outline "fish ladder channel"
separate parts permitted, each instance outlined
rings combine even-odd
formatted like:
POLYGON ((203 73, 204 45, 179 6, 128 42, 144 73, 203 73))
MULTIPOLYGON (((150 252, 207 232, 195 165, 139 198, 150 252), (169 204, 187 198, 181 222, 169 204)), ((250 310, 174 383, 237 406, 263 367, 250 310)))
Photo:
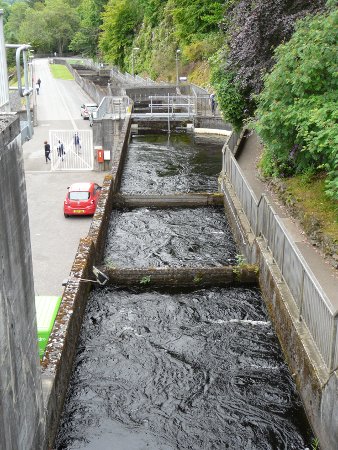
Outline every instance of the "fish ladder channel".
MULTIPOLYGON (((239 286, 201 288, 198 279, 192 288, 154 288, 150 277, 142 277, 137 283, 126 288, 117 285, 94 289, 90 296, 80 337, 75 364, 56 444, 56 449, 134 450, 233 449, 303 450, 311 446, 312 436, 301 402, 283 356, 258 288, 239 286)), ((151 267, 216 267, 235 264, 236 248, 222 208, 172 208, 162 209, 142 207, 113 211, 109 227, 104 259, 105 266, 134 268, 151 267)), ((167 175, 169 186, 173 186, 176 173, 167 175)), ((152 163, 152 140, 148 152, 149 167, 152 163)), ((139 148, 133 143, 131 150, 136 154, 139 148)), ((202 179, 206 169, 201 164, 202 179)))

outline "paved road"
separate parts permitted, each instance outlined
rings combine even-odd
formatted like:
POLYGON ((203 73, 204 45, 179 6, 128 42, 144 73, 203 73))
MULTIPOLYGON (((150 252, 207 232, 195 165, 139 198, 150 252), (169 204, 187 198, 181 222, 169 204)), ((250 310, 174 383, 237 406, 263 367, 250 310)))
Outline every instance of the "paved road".
POLYGON ((29 214, 35 289, 36 295, 61 295, 63 291, 62 282, 69 274, 80 238, 87 235, 91 221, 91 217, 78 217, 65 219, 63 213, 63 202, 67 188, 72 183, 78 181, 94 181, 102 184, 104 172, 50 172, 50 165, 45 163, 43 141, 49 139, 49 130, 90 129, 89 121, 82 119, 80 115, 80 105, 85 102, 93 102, 74 81, 69 81, 54 79, 51 75, 47 59, 35 59, 34 64, 35 79, 40 78, 42 82, 40 92, 36 97, 38 125, 34 129, 34 137, 23 145, 23 152, 29 214))

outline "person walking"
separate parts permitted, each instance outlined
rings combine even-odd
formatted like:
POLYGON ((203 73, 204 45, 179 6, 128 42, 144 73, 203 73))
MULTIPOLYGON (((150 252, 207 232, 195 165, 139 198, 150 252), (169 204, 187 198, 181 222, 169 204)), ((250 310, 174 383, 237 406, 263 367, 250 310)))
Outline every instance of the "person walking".
POLYGON ((65 151, 64 150, 64 146, 63 144, 59 139, 57 147, 57 151, 58 157, 62 159, 63 162, 64 159, 64 155, 65 151))
POLYGON ((213 92, 210 96, 210 103, 212 115, 215 115, 216 105, 215 93, 214 95, 213 92))
POLYGON ((51 160, 49 156, 51 151, 50 146, 50 144, 46 141, 44 141, 44 145, 45 155, 46 163, 47 165, 48 161, 52 161, 51 160))
POLYGON ((39 85, 39 89, 41 85, 41 80, 42 79, 38 78, 37 83, 39 85))
POLYGON ((40 87, 38 83, 36 83, 35 87, 37 94, 38 95, 39 95, 39 91, 40 87))
POLYGON ((76 152, 76 153, 80 153, 79 151, 81 148, 80 140, 78 132, 77 131, 74 135, 74 144, 76 152))

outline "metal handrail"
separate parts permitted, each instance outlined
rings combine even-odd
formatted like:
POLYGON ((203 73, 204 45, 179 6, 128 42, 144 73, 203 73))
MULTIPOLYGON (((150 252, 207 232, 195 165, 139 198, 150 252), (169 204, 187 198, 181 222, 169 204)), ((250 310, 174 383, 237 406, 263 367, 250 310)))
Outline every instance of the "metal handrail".
POLYGON ((257 199, 241 170, 228 144, 235 144, 230 135, 228 142, 222 149, 222 173, 226 174, 234 189, 250 224, 253 233, 264 238, 267 247, 271 252, 275 262, 281 271, 281 275, 288 286, 294 298, 298 312, 299 318, 306 326, 325 364, 330 371, 336 370, 338 363, 338 310, 333 306, 293 241, 285 227, 264 194, 257 199), (288 269, 290 260, 292 264, 293 270, 288 269))

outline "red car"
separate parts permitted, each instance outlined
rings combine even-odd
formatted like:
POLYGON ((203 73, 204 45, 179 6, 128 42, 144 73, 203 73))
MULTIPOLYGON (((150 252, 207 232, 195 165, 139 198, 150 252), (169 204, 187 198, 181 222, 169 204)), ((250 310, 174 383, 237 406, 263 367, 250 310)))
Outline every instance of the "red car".
POLYGON ((95 183, 91 182, 84 183, 76 183, 71 185, 68 190, 64 204, 64 215, 66 218, 72 215, 93 215, 95 212, 97 204, 100 194, 101 190, 101 186, 95 183))

